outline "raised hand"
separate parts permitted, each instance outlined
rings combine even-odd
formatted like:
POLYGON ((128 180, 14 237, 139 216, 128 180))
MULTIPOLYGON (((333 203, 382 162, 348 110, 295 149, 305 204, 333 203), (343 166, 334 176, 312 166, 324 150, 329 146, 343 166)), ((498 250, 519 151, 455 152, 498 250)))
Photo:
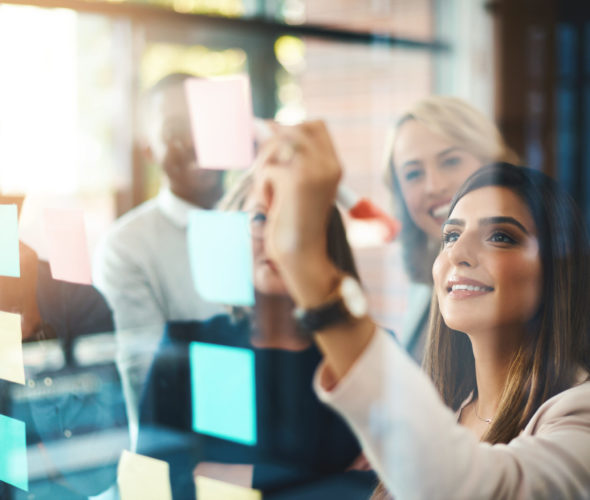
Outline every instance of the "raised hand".
POLYGON ((265 245, 269 256, 279 267, 282 275, 295 300, 301 305, 309 306, 320 302, 330 291, 339 273, 328 258, 326 236, 329 213, 333 205, 342 170, 327 129, 323 122, 317 121, 290 127, 276 126, 274 137, 265 143, 257 160, 257 166, 260 170, 258 188, 263 190, 269 207, 265 238, 265 245))

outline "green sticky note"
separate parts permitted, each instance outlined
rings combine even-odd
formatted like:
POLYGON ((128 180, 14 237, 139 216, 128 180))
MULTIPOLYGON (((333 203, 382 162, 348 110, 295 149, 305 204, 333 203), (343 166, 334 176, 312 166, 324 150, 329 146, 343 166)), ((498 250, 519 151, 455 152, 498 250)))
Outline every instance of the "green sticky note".
POLYGON ((191 375, 193 431, 234 441, 248 445, 255 445, 257 441, 256 422, 255 366, 254 352, 248 349, 203 343, 193 342, 190 346, 190 359, 191 375))
POLYGON ((0 414, 0 480, 17 487, 28 492, 28 468, 26 450, 26 436, 25 423, 21 421, 0 414))
POLYGON ((12 277, 20 277, 19 241, 18 238, 18 217, 16 205, 0 205, 0 233, 2 237, 0 240, 0 275, 12 277))
POLYGON ((229 305, 244 306, 251 306, 255 303, 253 281, 252 246, 248 215, 242 212, 228 212, 209 210, 195 210, 189 214, 188 237, 188 250, 193 280, 196 291, 206 300, 229 305))

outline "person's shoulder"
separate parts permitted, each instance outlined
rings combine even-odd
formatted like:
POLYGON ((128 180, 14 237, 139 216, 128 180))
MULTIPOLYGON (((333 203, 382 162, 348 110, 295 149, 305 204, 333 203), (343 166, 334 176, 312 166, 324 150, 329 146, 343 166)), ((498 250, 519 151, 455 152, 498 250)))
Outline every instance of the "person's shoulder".
POLYGON ((554 411, 566 412, 570 413, 573 411, 582 410, 586 412, 590 415, 590 378, 585 378, 585 379, 572 387, 556 395, 546 403, 552 402, 552 406, 554 411))
POLYGON ((537 428, 546 428, 551 427, 562 422, 566 422, 565 418, 570 417, 580 424, 582 424, 590 429, 590 379, 586 379, 572 387, 557 394, 545 402, 537 411, 533 417, 530 424, 537 428))
POLYGON ((110 232, 113 233, 124 233, 134 229, 141 228, 148 224, 156 217, 160 216, 157 198, 152 198, 133 208, 115 220, 111 227, 110 232))
POLYGON ((113 252, 126 255, 130 252, 135 253, 153 246, 162 236, 162 221, 163 217, 159 207, 157 197, 147 201, 132 209, 115 220, 100 242, 97 253, 99 255, 108 254, 113 252))

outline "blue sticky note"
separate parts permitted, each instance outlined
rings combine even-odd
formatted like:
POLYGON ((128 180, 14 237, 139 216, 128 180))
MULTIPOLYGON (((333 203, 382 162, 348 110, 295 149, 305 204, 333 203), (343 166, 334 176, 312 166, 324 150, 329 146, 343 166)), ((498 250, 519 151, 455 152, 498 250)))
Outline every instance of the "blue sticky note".
POLYGON ((228 212, 209 210, 195 210, 189 214, 188 237, 188 247, 192 276, 196 291, 206 300, 229 305, 244 306, 254 306, 252 250, 248 214, 241 212, 228 212))
POLYGON ((12 277, 20 277, 19 241, 18 238, 18 217, 16 205, 0 205, 0 233, 2 237, 0 240, 0 275, 12 277))
POLYGON ((26 450, 26 438, 25 423, 21 421, 0 414, 0 480, 17 487, 28 492, 28 468, 26 450))
POLYGON ((256 420, 255 362, 253 351, 248 349, 203 343, 191 342, 190 349, 193 431, 234 441, 248 445, 255 445, 257 441, 256 420))

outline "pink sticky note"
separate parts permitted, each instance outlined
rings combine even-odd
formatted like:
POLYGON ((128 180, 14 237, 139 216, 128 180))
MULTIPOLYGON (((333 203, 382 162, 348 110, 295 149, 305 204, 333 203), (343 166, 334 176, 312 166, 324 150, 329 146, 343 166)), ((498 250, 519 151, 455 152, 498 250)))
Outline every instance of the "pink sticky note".
POLYGON ((204 79, 190 78, 185 83, 185 88, 199 167, 211 169, 243 169, 250 166, 254 158, 254 124, 249 77, 243 75, 212 79, 204 79))
POLYGON ((76 209, 46 209, 44 216, 46 238, 48 245, 51 274, 54 279, 82 284, 91 284, 91 271, 89 253, 86 236, 83 211, 76 209))

